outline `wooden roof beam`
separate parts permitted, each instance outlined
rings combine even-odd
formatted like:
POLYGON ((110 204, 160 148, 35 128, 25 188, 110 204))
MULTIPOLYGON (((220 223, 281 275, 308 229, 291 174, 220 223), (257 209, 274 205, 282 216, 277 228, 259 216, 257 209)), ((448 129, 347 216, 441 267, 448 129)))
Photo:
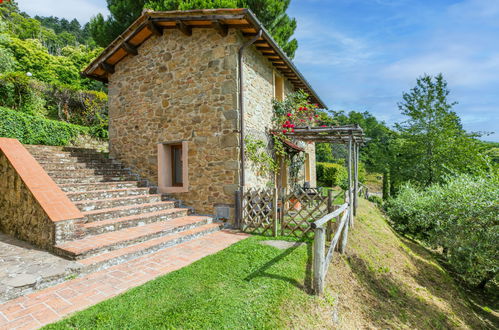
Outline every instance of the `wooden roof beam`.
POLYGON ((151 33, 157 36, 162 36, 163 34, 163 32, 161 28, 156 25, 156 24, 151 21, 150 20, 147 24, 148 29, 152 32, 151 33))
POLYGON ((222 23, 222 22, 218 20, 213 22, 212 23, 212 27, 223 37, 227 36, 228 34, 228 29, 229 29, 228 25, 222 23))
POLYGON ((115 66, 111 64, 109 64, 105 62, 101 62, 99 66, 102 70, 106 71, 108 74, 112 74, 115 73, 115 66))
POLYGON ((184 23, 185 22, 181 20, 177 20, 176 23, 177 28, 185 35, 187 36, 191 36, 192 34, 192 28, 184 23))
POLYGON ((128 54, 133 56, 138 55, 138 51, 137 47, 134 46, 127 42, 123 42, 122 47, 128 54))

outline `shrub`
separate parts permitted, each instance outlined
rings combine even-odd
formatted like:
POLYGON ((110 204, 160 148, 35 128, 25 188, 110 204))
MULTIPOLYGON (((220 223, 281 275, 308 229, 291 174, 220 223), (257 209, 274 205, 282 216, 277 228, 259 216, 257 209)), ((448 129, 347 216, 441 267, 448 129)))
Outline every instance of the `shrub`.
POLYGON ((404 186, 396 197, 387 202, 387 212, 394 223, 395 228, 419 238, 434 247, 442 248, 447 259, 457 273, 461 274, 464 280, 473 285, 483 288, 487 282, 495 278, 499 267, 496 260, 499 253, 499 247, 496 240, 499 235, 498 217, 499 211, 499 181, 497 172, 491 171, 479 177, 463 174, 448 178, 444 184, 435 184, 424 190, 418 190, 409 185, 404 186))
POLYGON ((316 165, 317 180, 322 184, 330 187, 340 185, 344 182, 348 175, 345 167, 339 164, 333 163, 324 163, 318 162, 316 165))
POLYGON ((0 108, 0 137, 17 138, 21 143, 28 144, 55 145, 66 145, 80 135, 90 133, 90 129, 87 127, 80 126, 58 121, 45 119, 40 117, 28 115, 23 113, 4 108, 0 108))
POLYGON ((45 101, 43 97, 43 85, 27 76, 25 73, 17 72, 10 72, 0 76, 0 106, 11 108, 31 115, 42 114, 45 112, 45 101))
POLYGON ((107 129, 107 118, 108 114, 107 103, 107 96, 105 93, 96 91, 87 91, 66 85, 53 84, 46 86, 46 93, 47 105, 50 110, 51 116, 74 124, 86 126, 99 126, 107 129))

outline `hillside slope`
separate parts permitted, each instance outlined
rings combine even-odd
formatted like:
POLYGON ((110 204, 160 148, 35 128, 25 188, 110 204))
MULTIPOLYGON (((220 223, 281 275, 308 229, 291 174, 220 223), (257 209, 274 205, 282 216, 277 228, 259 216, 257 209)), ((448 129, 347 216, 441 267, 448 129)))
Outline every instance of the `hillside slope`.
MULTIPOLYGON (((383 329, 390 328, 420 329, 441 328, 477 329, 494 328, 494 315, 484 311, 474 312, 470 303, 463 292, 445 270, 439 266, 429 251, 417 244, 398 236, 386 222, 382 214, 374 204, 361 200, 355 227, 350 236, 348 250, 346 256, 336 257, 329 269, 324 296, 318 300, 302 300, 292 305, 282 306, 281 315, 292 328, 335 328, 344 329, 377 328, 383 329)), ((299 300, 291 299, 294 303, 299 300)))

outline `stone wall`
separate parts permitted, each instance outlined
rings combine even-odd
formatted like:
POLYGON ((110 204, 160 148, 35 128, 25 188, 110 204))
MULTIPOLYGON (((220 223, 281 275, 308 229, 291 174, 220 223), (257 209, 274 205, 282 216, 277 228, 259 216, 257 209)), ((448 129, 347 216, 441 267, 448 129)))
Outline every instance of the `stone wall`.
POLYGON ((32 243, 42 248, 51 249, 55 241, 55 225, 49 218, 45 212, 2 151, 0 151, 0 231, 4 233, 32 243))
POLYGON ((188 192, 172 194, 176 198, 180 199, 187 205, 194 206, 198 213, 214 214, 214 205, 234 205, 234 192, 238 187, 238 168, 239 142, 237 130, 238 113, 237 108, 237 32, 231 29, 228 36, 222 37, 213 29, 194 29, 191 37, 183 35, 179 30, 166 30, 161 37, 152 37, 139 48, 139 55, 127 57, 116 66, 115 73, 110 76, 109 90, 110 132, 110 156, 119 160, 153 184, 157 184, 158 174, 157 144, 161 142, 188 141, 188 165, 189 185, 188 192))
MULTIPOLYGON (((274 96, 274 70, 273 65, 253 46, 246 49, 244 55, 243 67, 244 71, 245 119, 245 135, 254 139, 265 141, 269 147, 269 153, 272 142, 272 138, 267 134, 272 125, 273 110, 272 103, 274 96)), ((250 187, 263 188, 268 187, 272 185, 274 178, 270 175, 262 175, 258 173, 257 166, 250 161, 247 161, 245 169, 246 179, 246 185, 250 187)), ((311 169, 311 186, 315 188, 315 146, 312 144, 307 144, 305 150, 309 154, 311 169)), ((294 92, 294 88, 291 82, 286 77, 284 80, 284 92, 285 96, 294 92)), ((299 170, 298 181, 304 183, 304 166, 299 170)))
MULTIPOLYGON (((273 70, 272 65, 253 45, 245 49, 243 57, 244 83, 244 111, 245 137, 253 139, 265 141, 269 147, 270 153, 271 141, 271 137, 267 134, 272 125, 272 119, 273 115, 272 102, 274 95, 273 70)), ((245 163, 246 187, 264 188, 272 184, 273 180, 272 175, 261 175, 258 171, 257 165, 248 160, 245 163)), ((243 40, 239 41, 242 45, 243 40)))
MULTIPOLYGON (((239 160, 237 51, 245 41, 239 31, 231 29, 227 37, 222 37, 213 29, 194 29, 192 36, 186 36, 177 30, 166 30, 162 37, 153 36, 140 46, 138 56, 128 56, 116 65, 115 73, 110 76, 109 88, 110 138, 110 154, 154 185, 158 185, 158 143, 188 141, 188 172, 189 186, 186 192, 170 193, 173 197, 182 200, 187 206, 193 206, 198 213, 214 214, 216 206, 234 207, 234 193, 239 184, 239 160)), ((270 147, 270 138, 267 133, 272 121, 272 99, 274 95, 273 65, 251 45, 244 51, 245 124, 247 136, 267 141, 270 147)), ((246 186, 265 187, 273 184, 272 175, 260 176, 253 165, 247 162, 246 167, 246 186)), ((293 92, 292 84, 285 79, 285 93, 293 92)))

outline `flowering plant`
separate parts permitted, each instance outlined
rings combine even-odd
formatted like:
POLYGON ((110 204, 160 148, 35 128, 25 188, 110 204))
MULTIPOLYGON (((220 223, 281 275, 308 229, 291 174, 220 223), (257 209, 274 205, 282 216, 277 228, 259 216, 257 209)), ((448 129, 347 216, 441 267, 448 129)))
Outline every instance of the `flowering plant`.
POLYGON ((281 133, 294 132, 295 127, 311 126, 316 126, 319 120, 318 110, 319 106, 308 102, 308 94, 300 90, 287 96, 287 98, 283 101, 273 101, 274 113, 274 128, 283 131, 281 133))

